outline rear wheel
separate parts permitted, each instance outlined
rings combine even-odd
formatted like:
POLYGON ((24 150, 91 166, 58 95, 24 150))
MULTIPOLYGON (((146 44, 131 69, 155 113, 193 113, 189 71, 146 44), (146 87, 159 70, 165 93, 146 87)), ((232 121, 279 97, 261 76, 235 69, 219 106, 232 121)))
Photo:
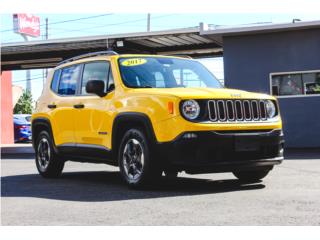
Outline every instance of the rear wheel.
POLYGON ((40 175, 44 177, 51 178, 58 177, 61 173, 64 167, 64 161, 58 158, 58 157, 53 148, 53 143, 51 138, 48 132, 46 131, 41 131, 36 141, 35 149, 36 155, 36 160, 35 158, 37 168, 40 175))
POLYGON ((262 169, 264 170, 259 170, 245 171, 233 172, 233 173, 240 181, 247 182, 258 182, 262 179, 267 176, 270 170, 268 170, 262 169))
POLYGON ((119 166, 121 174, 126 183, 131 187, 140 187, 144 186, 149 185, 159 179, 162 172, 155 162, 152 158, 152 151, 151 144, 148 140, 144 133, 141 129, 131 129, 126 132, 122 138, 119 148, 118 159, 119 166))

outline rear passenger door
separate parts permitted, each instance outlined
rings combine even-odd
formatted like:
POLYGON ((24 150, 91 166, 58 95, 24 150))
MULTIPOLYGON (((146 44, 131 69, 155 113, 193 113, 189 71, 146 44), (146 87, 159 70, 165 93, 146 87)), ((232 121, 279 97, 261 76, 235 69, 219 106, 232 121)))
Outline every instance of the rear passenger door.
POLYGON ((80 147, 97 148, 101 148, 105 150, 109 149, 111 145, 111 127, 112 106, 111 102, 114 95, 114 88, 113 77, 110 65, 110 61, 97 61, 85 63, 83 67, 83 72, 80 85, 79 94, 77 97, 77 104, 82 108, 78 108, 75 117, 76 117, 75 126, 75 134, 77 145, 80 147), (102 97, 92 94, 88 94, 86 91, 86 83, 91 80, 103 80, 105 83, 105 91, 109 91, 106 97, 102 97))
POLYGON ((75 145, 75 137, 74 133, 75 129, 75 110, 74 106, 77 102, 75 98, 78 84, 81 75, 82 65, 72 65, 55 71, 53 82, 52 83, 51 88, 55 93, 56 96, 48 103, 48 107, 50 110, 51 122, 53 129, 55 143, 57 146, 62 145, 67 146, 71 146, 75 145))

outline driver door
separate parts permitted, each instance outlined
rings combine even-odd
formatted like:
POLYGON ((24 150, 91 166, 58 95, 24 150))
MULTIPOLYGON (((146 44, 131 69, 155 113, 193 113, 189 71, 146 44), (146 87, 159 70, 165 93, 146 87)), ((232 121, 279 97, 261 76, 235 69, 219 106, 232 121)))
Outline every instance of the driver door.
POLYGON ((108 91, 113 84, 113 79, 111 71, 110 62, 108 61, 97 61, 84 64, 82 78, 80 82, 80 91, 77 97, 77 104, 79 107, 76 112, 75 117, 75 136, 76 142, 78 147, 99 148, 104 148, 111 149, 111 118, 112 114, 111 109, 111 102, 114 95, 114 91, 109 92, 105 97, 100 97, 86 92, 86 83, 91 80, 103 80, 105 83, 105 91, 108 91))

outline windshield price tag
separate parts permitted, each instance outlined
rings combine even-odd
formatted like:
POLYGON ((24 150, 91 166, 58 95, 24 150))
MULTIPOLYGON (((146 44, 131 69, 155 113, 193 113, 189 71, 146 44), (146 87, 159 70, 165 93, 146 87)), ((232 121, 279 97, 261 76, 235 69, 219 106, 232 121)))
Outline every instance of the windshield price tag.
POLYGON ((135 66, 144 64, 148 61, 146 59, 142 58, 130 58, 132 59, 127 59, 122 62, 121 65, 126 66, 135 66))

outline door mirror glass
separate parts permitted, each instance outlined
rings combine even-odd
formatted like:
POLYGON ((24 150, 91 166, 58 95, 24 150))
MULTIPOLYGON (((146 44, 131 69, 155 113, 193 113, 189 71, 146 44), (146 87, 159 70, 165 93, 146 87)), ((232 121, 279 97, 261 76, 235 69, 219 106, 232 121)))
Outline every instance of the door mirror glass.
POLYGON ((91 80, 87 82, 86 87, 86 92, 89 93, 95 94, 101 97, 103 97, 107 95, 108 94, 104 91, 105 87, 105 82, 102 80, 91 80))

